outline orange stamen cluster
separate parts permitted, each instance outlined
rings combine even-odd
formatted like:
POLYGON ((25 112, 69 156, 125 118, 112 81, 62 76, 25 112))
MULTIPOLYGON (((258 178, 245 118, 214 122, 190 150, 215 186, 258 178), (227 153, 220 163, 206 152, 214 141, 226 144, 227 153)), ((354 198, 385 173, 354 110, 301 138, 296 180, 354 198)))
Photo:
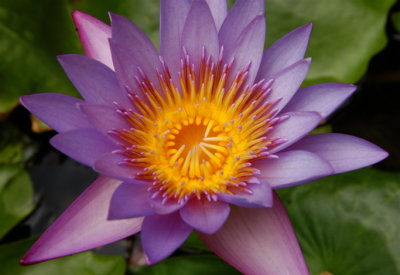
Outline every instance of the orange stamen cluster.
POLYGON ((249 68, 245 68, 234 77, 230 75, 232 64, 223 64, 221 55, 215 64, 204 54, 198 66, 191 64, 188 55, 182 60, 179 76, 179 85, 175 85, 168 69, 162 61, 163 71, 158 74, 158 89, 151 83, 143 73, 137 80, 143 96, 130 93, 130 97, 135 108, 131 110, 126 110, 119 107, 119 111, 133 128, 114 131, 123 143, 124 149, 122 153, 126 159, 121 165, 141 167, 142 171, 136 175, 136 179, 153 182, 149 190, 155 197, 160 196, 165 201, 173 198, 181 202, 195 196, 199 199, 203 197, 216 200, 219 193, 232 194, 239 192, 252 192, 246 187, 248 180, 258 172, 251 164, 254 160, 273 156, 268 151, 282 141, 265 137, 273 126, 285 118, 274 118, 277 111, 274 106, 277 102, 268 102, 267 99, 272 81, 261 81, 251 86, 245 84, 249 68))

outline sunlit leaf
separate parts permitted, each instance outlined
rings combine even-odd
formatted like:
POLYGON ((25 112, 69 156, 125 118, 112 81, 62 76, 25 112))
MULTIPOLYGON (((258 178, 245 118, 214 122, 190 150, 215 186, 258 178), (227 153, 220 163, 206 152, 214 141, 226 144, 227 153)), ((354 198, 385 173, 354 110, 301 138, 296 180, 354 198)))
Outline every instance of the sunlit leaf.
POLYGON ((317 275, 323 272, 344 275, 359 275, 372 274, 377 275, 400 274, 400 174, 393 174, 371 169, 366 169, 334 176, 306 185, 280 191, 295 228, 308 264, 313 274, 317 275))
POLYGON ((79 53, 78 41, 69 12, 66 0, 42 0, 33 2, 28 0, 1 0, 0 5, 0 54, 1 58, 0 67, 0 113, 7 112, 18 103, 19 96, 30 93, 39 92, 60 92, 77 94, 62 71, 56 60, 56 55, 67 53, 79 53))
POLYGON ((17 165, 10 165, 0 164, 0 235, 0 239, 11 229, 30 213, 33 209, 34 205, 32 200, 33 192, 32 184, 28 174, 24 169, 17 165))
POLYGON ((389 8, 394 4, 396 0, 381 0, 377 1, 363 0, 286 0, 266 0, 267 33, 268 45, 291 30, 306 23, 313 23, 313 30, 307 56, 311 56, 313 60, 307 83, 313 83, 331 81, 354 83, 365 73, 370 58, 382 49, 386 45, 385 26, 389 8))

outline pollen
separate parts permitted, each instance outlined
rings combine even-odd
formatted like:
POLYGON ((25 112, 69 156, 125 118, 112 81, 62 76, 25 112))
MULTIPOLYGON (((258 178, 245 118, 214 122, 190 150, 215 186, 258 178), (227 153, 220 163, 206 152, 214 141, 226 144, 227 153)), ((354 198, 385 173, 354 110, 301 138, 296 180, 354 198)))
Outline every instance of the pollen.
POLYGON ((194 197, 216 201, 218 194, 234 194, 242 192, 251 192, 247 187, 249 179, 259 172, 252 166, 252 162, 258 159, 274 157, 269 151, 280 142, 279 138, 268 138, 268 133, 276 123, 282 121, 285 117, 275 117, 277 110, 275 106, 277 102, 268 102, 272 81, 263 80, 251 86, 246 84, 250 64, 234 76, 230 73, 233 63, 223 64, 221 55, 215 63, 204 52, 196 69, 187 54, 181 61, 179 76, 179 83, 174 83, 167 67, 161 58, 162 71, 158 72, 158 84, 151 83, 144 73, 136 79, 141 91, 129 91, 129 96, 132 102, 133 108, 128 110, 118 106, 118 111, 132 128, 115 130, 123 148, 120 153, 124 155, 126 161, 120 164, 138 167, 142 170, 134 176, 139 180, 147 181, 151 184, 148 190, 153 193, 153 197, 160 197, 164 202, 170 199, 182 202, 194 197))

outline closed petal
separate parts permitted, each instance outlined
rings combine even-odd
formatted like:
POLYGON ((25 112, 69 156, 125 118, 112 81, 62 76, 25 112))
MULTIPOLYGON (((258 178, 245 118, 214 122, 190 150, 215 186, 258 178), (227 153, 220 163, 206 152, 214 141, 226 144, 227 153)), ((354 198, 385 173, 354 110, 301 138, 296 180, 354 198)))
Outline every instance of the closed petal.
POLYGON ((264 46, 265 38, 265 17, 262 15, 255 17, 245 28, 239 36, 235 45, 229 48, 224 48, 225 52, 224 57, 226 62, 228 63, 232 60, 234 60, 233 67, 231 73, 232 77, 235 77, 237 73, 241 71, 245 68, 250 65, 250 68, 247 77, 247 83, 252 84, 255 78, 259 67, 264 46))
POLYGON ((296 112, 292 113, 287 113, 282 115, 283 117, 288 116, 287 119, 277 124, 273 129, 268 132, 267 136, 271 138, 280 138, 285 140, 285 142, 272 148, 269 152, 274 153, 286 148, 300 139, 306 135, 311 131, 318 125, 321 120, 321 118, 319 114, 315 112, 296 112))
POLYGON ((128 158, 117 152, 113 152, 109 151, 110 152, 100 155, 102 156, 97 157, 95 162, 93 166, 94 170, 103 175, 125 181, 132 182, 136 182, 135 178, 138 172, 142 171, 142 168, 135 166, 129 164, 129 158, 128 158))
POLYGON ((207 234, 212 234, 219 230, 226 220, 230 212, 230 208, 228 204, 224 202, 217 202, 205 200, 198 200, 197 198, 193 198, 180 210, 180 214, 183 220, 194 229, 207 234))
POLYGON ((238 38, 242 32, 255 17, 264 13, 264 0, 237 0, 234 4, 228 13, 220 29, 219 34, 220 45, 227 49, 232 48, 235 44, 238 38))
POLYGON ((149 184, 143 182, 139 182, 133 183, 124 183, 118 186, 118 187, 113 194, 110 205, 109 214, 108 218, 112 220, 117 219, 121 219, 141 217, 150 215, 154 214, 154 210, 150 206, 148 202, 149 192, 146 190, 149 188, 149 184))
POLYGON ((204 0, 193 1, 184 26, 182 37, 182 45, 186 50, 189 55, 191 62, 195 64, 197 70, 198 70, 204 47, 207 54, 212 56, 215 61, 219 54, 219 44, 217 30, 210 10, 207 4, 204 0))
POLYGON ((103 105, 98 105, 86 103, 80 103, 79 106, 80 110, 87 115, 87 118, 94 127, 105 133, 112 129, 128 129, 132 127, 123 117, 121 113, 117 112, 116 107, 114 107, 103 105))
POLYGON ((157 263, 170 255, 184 242, 191 232, 193 230, 184 222, 183 222, 178 212, 167 215, 154 215, 146 217, 143 223, 141 236, 142 244, 148 263, 151 264, 157 263))
POLYGON ((319 113, 323 119, 330 115, 335 109, 339 106, 355 91, 357 87, 353 85, 349 84, 339 83, 322 83, 303 88, 298 91, 285 107, 282 111, 283 112, 310 111, 314 111, 319 113))
POLYGON ((276 100, 280 100, 276 106, 278 109, 282 109, 292 98, 298 90, 306 76, 310 67, 311 59, 304 59, 288 67, 275 76, 274 81, 272 85, 272 89, 268 99, 272 102, 276 100))
POLYGON ((226 1, 224 1, 206 0, 207 3, 211 11, 217 30, 218 30, 221 28, 222 24, 226 17, 227 13, 227 5, 226 1))
POLYGON ((172 77, 175 77, 174 81, 177 81, 177 74, 180 70, 181 50, 182 49, 181 42, 181 37, 183 29, 190 7, 190 0, 162 0, 160 3, 160 53, 167 64, 172 75, 172 77))
POLYGON ((136 77, 141 77, 141 70, 150 81, 150 82, 157 86, 158 85, 157 70, 160 67, 159 56, 156 49, 149 38, 133 23, 128 19, 122 16, 110 13, 112 30, 112 38, 110 41, 111 51, 115 69, 118 79, 132 91, 137 93, 138 87, 136 77))
POLYGON ((125 106, 128 101, 125 91, 121 89, 114 72, 107 66, 97 61, 82 55, 72 54, 58 56, 58 59, 63 68, 71 81, 85 100, 89 103, 107 105, 113 105, 113 101, 125 106))
POLYGON ((334 170, 334 173, 341 173, 357 169, 374 164, 384 159, 388 156, 388 153, 377 146, 365 140, 350 135, 331 133, 326 134, 316 134, 307 136, 292 146, 291 146, 290 150, 304 150, 312 152, 318 155, 330 163, 334 170))
POLYGON ((89 166, 93 166, 96 160, 103 154, 111 152, 118 148, 111 140, 107 138, 100 132, 96 130, 92 129, 79 129, 76 130, 60 133, 53 137, 50 142, 56 149, 67 155, 77 161, 89 166))
POLYGON ((224 194, 220 194, 219 197, 224 201, 238 206, 250 208, 272 207, 273 202, 272 193, 272 188, 265 182, 259 182, 255 184, 249 183, 246 187, 251 192, 243 192, 232 195, 224 194))
POLYGON ((82 44, 83 49, 86 55, 106 65, 113 70, 113 65, 110 48, 108 40, 111 36, 111 27, 99 20, 85 13, 78 11, 73 11, 72 14, 73 20, 77 29, 78 34, 82 44))
POLYGON ((304 55, 306 51, 312 27, 312 24, 307 24, 292 31, 281 38, 274 43, 264 52, 262 60, 259 71, 257 77, 258 80, 265 79, 269 79, 274 78, 274 76, 282 70, 304 58, 304 55))
POLYGON ((221 258, 236 268, 244 274, 260 275, 271 274, 277 275, 286 274, 307 275, 309 273, 289 219, 284 208, 277 195, 275 195, 273 208, 246 208, 232 207, 231 214, 222 228, 213 235, 200 234, 201 239, 221 258))
POLYGON ((44 122, 58 132, 63 132, 83 128, 92 128, 92 127, 84 116, 77 107, 77 104, 83 101, 77 98, 61 94, 51 93, 45 93, 41 94, 37 94, 22 96, 20 99, 22 105, 44 122))
POLYGON ((121 182, 116 180, 100 177, 87 188, 71 205, 45 232, 26 254, 21 261, 22 264, 32 264, 84 251, 119 240, 136 233, 141 230, 142 218, 111 220, 108 219, 109 206, 112 195, 121 182))
POLYGON ((305 183, 330 175, 334 172, 333 169, 329 163, 321 157, 316 154, 307 151, 295 150, 279 153, 279 158, 273 159, 274 158, 269 158, 257 161, 253 163, 255 168, 259 169, 262 173, 258 176, 269 183, 273 189, 287 187, 305 183))

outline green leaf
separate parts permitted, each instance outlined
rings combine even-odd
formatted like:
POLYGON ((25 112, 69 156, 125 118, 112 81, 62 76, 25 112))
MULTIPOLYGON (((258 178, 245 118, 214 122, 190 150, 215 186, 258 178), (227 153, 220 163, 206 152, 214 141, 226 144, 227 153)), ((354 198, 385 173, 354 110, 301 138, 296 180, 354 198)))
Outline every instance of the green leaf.
POLYGON ((362 0, 285 0, 266 0, 267 40, 269 45, 274 41, 295 28, 307 23, 313 23, 313 30, 307 55, 313 58, 312 66, 305 84, 333 81, 353 83, 359 80, 366 71, 370 58, 382 49, 386 45, 385 26, 389 10, 396 0, 382 0, 378 1, 362 0))
POLYGON ((400 12, 396 12, 392 14, 392 22, 398 33, 400 30, 400 12))
POLYGON ((29 266, 23 266, 19 265, 19 261, 25 252, 27 251, 34 241, 33 239, 28 239, 0 246, 0 269, 3 275, 38 275, 49 274, 68 275, 72 274, 77 275, 120 275, 124 274, 126 267, 124 259, 119 256, 110 256, 98 255, 91 252, 86 252, 38 264, 29 266))
POLYGON ((16 126, 9 122, 5 120, 6 121, 0 121, 0 164, 20 164, 25 162, 31 158, 33 154, 37 151, 37 147, 25 134, 18 130, 16 126))
POLYGON ((349 173, 334 176, 306 185, 285 189, 280 191, 297 234, 309 267, 314 275, 324 272, 343 275, 359 275, 372 274, 377 275, 400 274, 400 174, 393 174, 371 169, 365 169, 349 173))
POLYGON ((33 2, 29 0, 1 0, 0 5, 0 54, 1 58, 0 67, 0 113, 7 112, 17 104, 19 96, 29 93, 40 92, 60 92, 72 94, 77 94, 57 62, 56 55, 68 53, 79 53, 77 36, 69 12, 66 0, 42 0, 33 2))
POLYGON ((34 207, 32 200, 33 192, 32 185, 28 173, 24 169, 17 165, 11 165, 1 164, 0 167, 0 233, 0 239, 11 229, 30 213, 34 207))
POLYGON ((221 260, 217 257, 213 255, 193 255, 191 256, 177 256, 169 258, 153 266, 148 266, 137 268, 131 270, 133 274, 138 275, 188 275, 186 274, 195 275, 222 275, 226 274, 229 275, 242 274, 221 260))
POLYGON ((160 5, 159 0, 106 0, 102 1, 92 0, 82 0, 78 1, 71 1, 72 9, 82 11, 92 15, 106 23, 109 24, 108 12, 119 14, 131 19, 136 24, 151 38, 155 45, 159 45, 159 7, 160 5))
POLYGON ((193 232, 189 236, 186 240, 183 245, 185 248, 198 250, 205 251, 210 251, 210 250, 199 237, 198 234, 193 232))

